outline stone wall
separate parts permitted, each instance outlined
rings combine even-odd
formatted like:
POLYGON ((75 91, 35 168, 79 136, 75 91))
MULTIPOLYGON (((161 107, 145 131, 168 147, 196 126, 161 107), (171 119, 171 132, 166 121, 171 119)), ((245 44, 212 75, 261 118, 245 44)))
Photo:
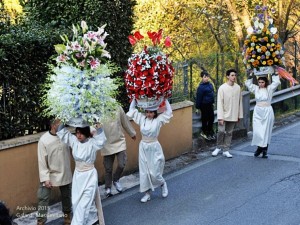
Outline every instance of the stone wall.
MULTIPOLYGON (((38 167, 37 160, 37 143, 40 137, 43 133, 31 135, 3 141, 0 142, 0 200, 5 201, 12 213, 29 213, 36 211, 37 199, 36 195, 39 183, 38 167)), ((176 104, 172 104, 173 114, 174 115, 170 123, 163 126, 158 138, 163 148, 166 160, 176 157, 192 150, 192 109, 193 103, 189 101, 185 101, 176 104)), ((141 138, 138 126, 132 122, 137 133, 137 140, 133 141, 129 136, 126 136, 127 146, 128 161, 125 169, 124 174, 129 174, 138 170, 138 145, 141 138)), ((104 168, 101 154, 98 154, 95 165, 99 175, 99 180, 102 184, 104 180, 104 168)), ((54 187, 51 198, 51 203, 56 203, 59 199, 59 191, 54 187)), ((72 160, 72 168, 74 168, 74 164, 72 160)))

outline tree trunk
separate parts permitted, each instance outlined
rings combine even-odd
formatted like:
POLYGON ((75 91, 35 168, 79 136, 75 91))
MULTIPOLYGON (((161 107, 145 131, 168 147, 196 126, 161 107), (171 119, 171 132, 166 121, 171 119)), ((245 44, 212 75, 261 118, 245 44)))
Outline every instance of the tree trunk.
POLYGON ((242 30, 242 25, 240 23, 238 15, 236 8, 235 2, 233 0, 232 2, 229 0, 224 0, 227 6, 229 12, 231 16, 231 18, 233 22, 234 27, 238 42, 240 50, 241 49, 243 48, 243 44, 244 38, 242 30))

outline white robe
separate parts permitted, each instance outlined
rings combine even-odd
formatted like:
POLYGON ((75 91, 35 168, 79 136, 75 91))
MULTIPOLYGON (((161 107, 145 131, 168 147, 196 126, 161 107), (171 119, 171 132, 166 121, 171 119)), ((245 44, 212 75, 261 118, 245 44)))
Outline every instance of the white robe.
POLYGON ((140 188, 140 192, 144 192, 150 190, 148 189, 154 190, 154 188, 161 186, 165 181, 162 176, 165 162, 165 159, 162 148, 160 144, 157 140, 160 130, 162 125, 169 122, 172 116, 172 112, 165 112, 161 114, 155 119, 148 119, 145 115, 141 113, 136 109, 130 108, 129 112, 126 114, 131 118, 139 125, 142 136, 152 139, 156 139, 156 141, 150 142, 146 142, 142 140, 139 145, 139 170, 140 188))
MULTIPOLYGON (((72 197, 73 217, 71 225, 90 225, 97 221, 97 211, 95 203, 95 199, 98 187, 98 176, 97 171, 95 168, 82 172, 78 171, 75 167, 72 184, 72 197)), ((77 140, 76 136, 72 134, 65 128, 56 133, 62 141, 67 144, 72 148, 72 154, 75 161, 84 162, 90 164, 94 164, 98 150, 102 149, 105 143, 106 139, 104 132, 91 138, 86 142, 82 143, 77 140)), ((100 224, 104 224, 104 219, 102 214, 103 221, 100 221, 100 224)), ((101 205, 101 200, 97 203, 101 205)))
POLYGON ((273 109, 271 105, 271 101, 274 93, 280 83, 279 76, 272 76, 272 83, 265 88, 259 88, 259 86, 252 83, 252 79, 246 80, 245 84, 250 92, 254 93, 255 95, 256 104, 267 102, 269 106, 260 106, 256 105, 254 108, 253 117, 253 136, 251 145, 257 145, 255 146, 265 147, 270 144, 273 126, 274 124, 274 114, 273 109))

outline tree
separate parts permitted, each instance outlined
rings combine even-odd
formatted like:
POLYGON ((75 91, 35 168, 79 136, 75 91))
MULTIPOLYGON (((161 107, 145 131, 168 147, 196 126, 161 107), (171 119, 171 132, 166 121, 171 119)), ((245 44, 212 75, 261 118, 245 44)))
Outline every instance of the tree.
POLYGON ((22 6, 20 4, 19 0, 2 0, 0 3, 0 22, 5 22, 9 21, 11 24, 15 24, 17 19, 23 12, 22 6))

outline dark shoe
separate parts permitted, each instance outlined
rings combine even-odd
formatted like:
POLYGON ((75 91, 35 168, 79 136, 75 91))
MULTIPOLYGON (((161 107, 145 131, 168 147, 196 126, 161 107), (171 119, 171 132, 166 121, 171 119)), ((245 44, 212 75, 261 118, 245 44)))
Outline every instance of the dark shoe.
POLYGON ((268 150, 263 150, 262 154, 263 152, 262 158, 268 158, 267 151, 268 150))
POLYGON ((267 152, 268 148, 268 144, 266 147, 262 148, 262 154, 263 152, 262 158, 268 158, 267 152))
POLYGON ((210 140, 216 140, 216 137, 213 135, 208 136, 210 137, 210 140))
POLYGON ((65 213, 64 216, 64 225, 70 225, 72 220, 71 215, 71 213, 65 213))
POLYGON ((262 153, 263 149, 261 147, 257 147, 257 149, 254 154, 255 157, 257 157, 262 153))
POLYGON ((201 136, 206 140, 211 140, 209 138, 205 133, 201 132, 200 135, 201 136))

